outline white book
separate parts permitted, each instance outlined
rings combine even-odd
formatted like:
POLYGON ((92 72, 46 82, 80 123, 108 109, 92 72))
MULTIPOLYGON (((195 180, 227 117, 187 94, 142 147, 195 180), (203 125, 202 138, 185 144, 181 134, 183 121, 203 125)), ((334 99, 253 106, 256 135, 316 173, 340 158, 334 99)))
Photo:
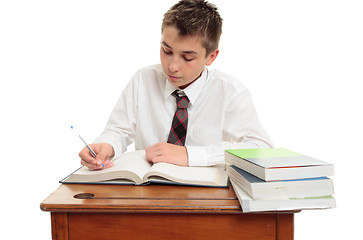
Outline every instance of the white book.
POLYGON ((322 209, 335 208, 336 204, 335 199, 331 196, 327 196, 307 198, 301 198, 279 199, 266 199, 254 200, 241 188, 232 180, 231 181, 232 185, 235 192, 240 203, 243 212, 255 212, 278 211, 300 210, 307 209, 322 209))
POLYGON ((144 150, 123 153, 121 157, 114 160, 114 166, 110 168, 99 170, 90 170, 84 166, 80 168, 59 182, 64 183, 81 183, 104 184, 132 184, 137 185, 148 184, 152 182, 157 183, 172 184, 191 185, 220 187, 224 187, 228 186, 228 176, 226 175, 225 164, 208 167, 184 167, 166 163, 162 163, 152 164, 146 160, 145 154, 144 150))

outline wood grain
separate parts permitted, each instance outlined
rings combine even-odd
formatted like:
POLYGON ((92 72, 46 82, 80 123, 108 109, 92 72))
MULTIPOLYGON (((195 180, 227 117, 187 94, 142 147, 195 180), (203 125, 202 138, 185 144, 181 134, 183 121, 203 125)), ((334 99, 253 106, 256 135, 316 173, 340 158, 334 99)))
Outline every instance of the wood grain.
POLYGON ((91 239, 135 239, 139 240, 148 239, 230 239, 293 240, 294 228, 294 212, 243 213, 237 198, 232 188, 211 188, 161 185, 137 186, 97 185, 75 184, 63 184, 41 203, 41 210, 51 212, 52 228, 52 238, 58 240, 91 239))

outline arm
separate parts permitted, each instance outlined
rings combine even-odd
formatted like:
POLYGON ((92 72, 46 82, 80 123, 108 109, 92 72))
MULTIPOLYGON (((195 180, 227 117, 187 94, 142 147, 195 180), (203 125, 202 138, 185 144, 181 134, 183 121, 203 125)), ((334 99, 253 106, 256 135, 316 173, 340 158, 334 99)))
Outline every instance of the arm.
POLYGON ((94 143, 108 143, 113 147, 114 151, 114 156, 115 158, 119 157, 122 153, 126 151, 128 146, 134 141, 135 134, 136 116, 137 96, 136 92, 137 86, 137 79, 138 73, 136 73, 123 91, 121 95, 115 105, 113 110, 110 115, 109 119, 103 132, 98 138, 94 140, 94 143))
POLYGON ((117 102, 111 114, 104 130, 101 135, 90 144, 90 146, 95 152, 97 156, 94 158, 85 147, 79 154, 81 158, 81 164, 86 166, 92 170, 102 169, 104 164, 104 168, 108 168, 113 166, 113 164, 110 160, 118 157, 127 150, 127 146, 133 142, 135 121, 135 106, 137 96, 134 92, 136 81, 132 79, 122 93, 117 102))

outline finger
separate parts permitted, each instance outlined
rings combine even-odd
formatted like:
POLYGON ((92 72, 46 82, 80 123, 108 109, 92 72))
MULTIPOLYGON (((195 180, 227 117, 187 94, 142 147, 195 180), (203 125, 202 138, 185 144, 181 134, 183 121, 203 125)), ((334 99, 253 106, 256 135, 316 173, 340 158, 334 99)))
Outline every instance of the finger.
POLYGON ((146 155, 147 160, 150 162, 154 162, 154 158, 159 157, 161 156, 160 151, 157 149, 151 149, 151 151, 150 149, 146 155))
POLYGON ((110 153, 111 155, 110 149, 105 148, 101 148, 101 151, 97 154, 96 158, 98 166, 99 165, 103 165, 104 168, 107 164, 108 166, 110 162, 110 153))
POLYGON ((92 164, 89 163, 84 161, 85 160, 81 160, 81 164, 85 166, 91 170, 99 170, 103 168, 103 167, 98 165, 92 164))
POLYGON ((145 156, 147 161, 151 163, 152 163, 150 155, 146 150, 145 148, 145 156))
POLYGON ((151 157, 152 150, 152 146, 148 146, 150 147, 145 148, 145 156, 148 161, 150 161, 151 157))
POLYGON ((79 154, 80 158, 84 161, 90 164, 97 164, 96 160, 90 153, 88 149, 89 148, 84 147, 86 148, 83 148, 79 154))
POLYGON ((162 162, 166 162, 166 163, 168 162, 166 158, 165 157, 165 156, 160 155, 158 156, 153 157, 150 161, 151 162, 154 164, 162 162))
POLYGON ((106 161, 104 164, 104 166, 105 164, 104 169, 110 168, 114 166, 114 163, 110 161, 106 161))
POLYGON ((146 158, 149 158, 151 153, 152 153, 153 150, 155 145, 151 145, 151 146, 145 148, 145 152, 146 158))
POLYGON ((145 150, 146 158, 148 159, 152 159, 153 157, 161 155, 161 153, 163 146, 163 142, 158 142, 160 143, 157 143, 146 148, 145 150))

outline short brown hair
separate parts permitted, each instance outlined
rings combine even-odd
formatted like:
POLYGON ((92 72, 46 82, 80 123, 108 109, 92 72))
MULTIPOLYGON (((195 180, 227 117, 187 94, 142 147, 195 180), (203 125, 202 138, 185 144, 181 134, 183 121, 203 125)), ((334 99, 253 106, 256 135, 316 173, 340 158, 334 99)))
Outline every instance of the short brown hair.
POLYGON ((206 56, 218 48, 220 38, 222 31, 222 19, 219 14, 216 6, 207 2, 203 0, 181 0, 169 9, 164 15, 162 26, 162 32, 164 31, 165 27, 170 26, 176 27, 179 31, 179 36, 198 36, 202 37, 202 46, 206 48, 206 56))

